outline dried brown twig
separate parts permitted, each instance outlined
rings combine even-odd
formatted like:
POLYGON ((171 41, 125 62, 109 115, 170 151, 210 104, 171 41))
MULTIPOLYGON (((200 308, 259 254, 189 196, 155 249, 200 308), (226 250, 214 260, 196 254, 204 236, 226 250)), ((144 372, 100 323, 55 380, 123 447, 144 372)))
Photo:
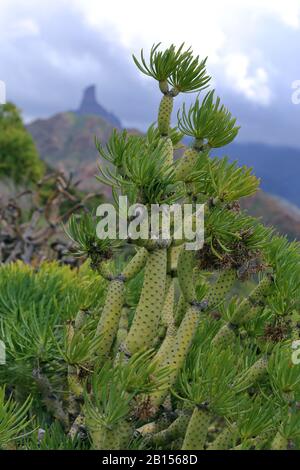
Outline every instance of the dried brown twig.
POLYGON ((71 214, 80 209, 87 210, 87 202, 96 195, 95 193, 81 194, 76 188, 79 182, 74 182, 72 176, 66 177, 62 172, 55 172, 45 176, 37 185, 35 189, 26 189, 13 196, 0 197, 0 263, 9 263, 19 259, 27 263, 39 264, 44 259, 58 259, 63 262, 76 265, 78 261, 69 255, 70 243, 65 237, 61 225, 66 222, 71 214))

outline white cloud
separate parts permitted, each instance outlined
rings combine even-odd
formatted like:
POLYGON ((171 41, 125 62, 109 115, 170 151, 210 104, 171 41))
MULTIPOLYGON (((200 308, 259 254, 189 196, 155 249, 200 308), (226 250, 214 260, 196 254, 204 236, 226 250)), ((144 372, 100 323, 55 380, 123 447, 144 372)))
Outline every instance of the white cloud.
POLYGON ((178 0, 153 0, 147 3, 140 0, 131 0, 127 3, 122 0, 111 0, 107 2, 99 2, 99 0, 74 0, 83 13, 91 24, 104 28, 111 29, 112 34, 117 34, 124 45, 131 48, 136 46, 137 40, 146 45, 150 45, 158 40, 169 42, 174 41, 178 43, 183 39, 197 48, 205 50, 212 56, 226 43, 226 36, 233 35, 237 39, 252 25, 247 25, 247 18, 254 17, 260 19, 273 17, 288 26, 299 29, 300 23, 300 0, 196 0, 189 0, 185 2, 178 0), (241 22, 242 17, 245 21, 241 22))
POLYGON ((4 9, 2 4, 1 6, 0 29, 0 37, 1 41, 8 40, 13 40, 17 38, 33 36, 38 36, 40 32, 40 29, 37 21, 30 14, 22 14, 20 15, 16 14, 6 6, 4 9))
POLYGON ((31 18, 26 17, 15 21, 11 23, 8 30, 10 38, 11 37, 15 37, 34 36, 38 36, 40 31, 37 22, 35 21, 31 18))
POLYGON ((225 75, 229 86, 242 94, 247 98, 252 101, 265 106, 270 104, 271 100, 271 90, 268 81, 268 75, 265 69, 261 66, 255 68, 251 71, 250 58, 242 54, 229 54, 224 60, 225 75))
MULTIPOLYGON (((188 45, 192 45, 195 53, 209 57, 208 67, 212 66, 217 73, 223 71, 224 63, 226 68, 227 85, 242 94, 248 99, 267 106, 271 100, 271 82, 272 66, 263 52, 263 44, 254 45, 256 33, 261 31, 265 20, 272 18, 290 28, 295 29, 300 27, 300 0, 225 0, 189 0, 183 4, 181 0, 154 0, 150 2, 115 0, 107 2, 96 0, 73 0, 71 8, 77 8, 90 26, 100 30, 111 43, 121 43, 129 53, 138 53, 141 47, 149 49, 154 42, 160 41, 166 44, 174 43, 179 44, 184 41, 188 45), (257 49, 260 49, 259 61, 256 55, 257 49)), ((20 0, 1 0, 3 11, 13 15, 14 20, 2 23, 2 35, 6 31, 11 36, 39 35, 39 26, 34 18, 37 11, 41 12, 39 0, 27 0, 26 4, 20 0)), ((56 9, 58 16, 68 3, 64 0, 44 0, 43 14, 56 9)))
POLYGON ((167 44, 174 42, 178 44, 183 42, 194 47, 200 53, 212 56, 223 46, 225 39, 221 26, 222 16, 217 14, 214 3, 201 0, 189 0, 185 6, 180 0, 168 1, 153 0, 149 2, 143 2, 139 0, 131 0, 127 2, 120 0, 113 0, 105 3, 98 0, 75 0, 91 25, 100 27, 108 32, 114 40, 119 39, 123 45, 131 49, 139 49, 141 45, 148 48, 155 42, 161 41, 167 44))
POLYGON ((256 34, 260 33, 266 21, 273 20, 276 28, 276 22, 282 23, 286 28, 297 29, 300 25, 300 0, 225 0, 190 0, 184 3, 180 0, 165 1, 153 0, 149 3, 133 0, 126 2, 122 0, 112 0, 104 3, 97 0, 76 0, 88 22, 95 27, 99 27, 110 35, 112 40, 118 40, 131 52, 139 52, 140 46, 149 49, 154 42, 161 41, 165 44, 185 42, 193 47, 194 51, 201 56, 209 56, 208 67, 212 66, 217 75, 225 73, 222 67, 226 67, 227 86, 240 93, 246 98, 263 106, 269 105, 272 98, 271 80, 270 76, 274 71, 273 65, 269 61, 268 56, 264 56, 264 44, 255 44, 256 34))
MULTIPOLYGON (((147 52, 154 42, 162 41, 164 46, 174 42, 179 45, 183 41, 202 57, 208 55, 208 71, 215 79, 217 92, 226 106, 239 118, 242 125, 241 138, 283 142, 299 146, 298 132, 299 108, 291 103, 291 83, 300 78, 296 59, 300 35, 299 9, 300 0, 189 0, 185 2, 174 0, 144 2, 140 0, 112 0, 108 2, 96 0, 25 0, 0 0, 1 5, 0 28, 0 47, 1 79, 6 81, 8 96, 23 108, 27 116, 35 117, 50 115, 59 110, 72 109, 80 98, 82 87, 93 82, 97 84, 101 103, 118 114, 124 123, 144 128, 153 117, 159 97, 159 92, 151 80, 138 73, 130 57, 131 53, 138 53, 142 46, 147 52)), ((184 100, 191 100, 193 96, 183 96, 184 100)))
POLYGON ((273 0, 270 2, 270 10, 282 20, 286 25, 299 30, 300 24, 300 4, 299 0, 290 0, 286 1, 278 0, 273 0))

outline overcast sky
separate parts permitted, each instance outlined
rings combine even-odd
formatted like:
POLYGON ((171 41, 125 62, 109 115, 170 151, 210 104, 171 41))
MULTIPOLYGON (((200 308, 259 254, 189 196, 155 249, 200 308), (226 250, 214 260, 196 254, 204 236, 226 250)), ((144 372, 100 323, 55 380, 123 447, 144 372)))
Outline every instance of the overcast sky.
MULTIPOLYGON (((39 117, 51 116, 57 112, 73 109, 78 106, 83 88, 92 83, 97 84, 97 94, 99 102, 118 116, 124 124, 144 129, 155 119, 156 108, 160 95, 153 80, 141 75, 132 62, 131 54, 139 52, 140 48, 149 49, 153 43, 161 41, 167 46, 171 43, 192 45, 194 51, 202 57, 208 56, 208 70, 214 77, 213 85, 224 102, 238 119, 241 126, 240 139, 244 141, 256 141, 300 147, 300 106, 292 103, 292 83, 300 78, 300 0, 187 0, 183 1, 173 0, 105 0, 0 0, 0 79, 6 82, 7 96, 21 108, 26 121, 39 117)), ((192 99, 190 95, 184 98, 192 99)))

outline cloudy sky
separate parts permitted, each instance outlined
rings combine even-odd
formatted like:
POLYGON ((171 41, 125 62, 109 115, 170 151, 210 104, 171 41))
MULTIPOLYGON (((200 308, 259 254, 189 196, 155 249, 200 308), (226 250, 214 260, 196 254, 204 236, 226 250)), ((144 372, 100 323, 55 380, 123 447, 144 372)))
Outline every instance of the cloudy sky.
POLYGON ((107 108, 117 114, 125 125, 138 127, 144 130, 155 118, 156 108, 160 95, 154 82, 138 72, 131 59, 131 53, 139 53, 140 47, 148 50, 154 42, 161 42, 166 46, 171 43, 192 45, 194 51, 202 57, 208 56, 208 70, 214 77, 212 84, 242 126, 239 138, 244 141, 256 141, 300 147, 300 106, 292 103, 293 82, 300 79, 300 0, 188 0, 184 2, 176 0, 127 0, 0 0, 0 79, 6 82, 7 96, 21 108, 26 121, 39 117, 46 117, 61 111, 73 109, 78 106, 83 88, 94 82, 97 86, 98 100, 107 108))

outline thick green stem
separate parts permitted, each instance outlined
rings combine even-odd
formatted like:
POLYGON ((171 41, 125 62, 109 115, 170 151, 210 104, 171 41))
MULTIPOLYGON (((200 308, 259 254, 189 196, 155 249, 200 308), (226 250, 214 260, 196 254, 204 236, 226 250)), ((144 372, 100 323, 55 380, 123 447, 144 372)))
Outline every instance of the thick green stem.
POLYGON ((145 248, 141 247, 143 248, 139 248, 137 252, 130 261, 124 269, 121 274, 122 278, 123 276, 126 282, 127 281, 133 279, 144 267, 146 263, 148 256, 148 252, 145 248))
POLYGON ((177 272, 178 260, 181 250, 184 249, 184 246, 182 245, 178 246, 172 246, 168 248, 168 259, 167 263, 168 273, 172 273, 177 276, 177 272))
POLYGON ((164 304, 162 312, 161 321, 162 325, 167 328, 174 325, 174 308, 175 280, 170 278, 167 293, 164 304))
POLYGON ((111 280, 113 276, 112 268, 111 264, 111 260, 106 260, 102 261, 98 264, 97 269, 98 273, 105 279, 107 280, 111 280))
MULTIPOLYGON (((183 365, 199 322, 200 313, 202 307, 198 305, 190 305, 187 310, 185 317, 184 317, 178 330, 172 346, 163 364, 165 366, 170 367, 170 374, 168 378, 168 384, 170 388, 173 385, 179 372, 183 365)), ((151 400, 154 406, 159 406, 163 401, 168 392, 168 388, 152 395, 151 400)))
POLYGON ((175 325, 178 327, 180 325, 185 314, 187 309, 187 305, 188 305, 182 293, 181 293, 177 304, 175 316, 175 325))
POLYGON ((109 429, 104 426, 100 426, 96 429, 90 428, 91 437, 92 441, 92 450, 120 450, 120 442, 119 437, 118 430, 114 429, 113 430, 109 429))
POLYGON ((216 282, 211 286, 207 297, 208 303, 210 307, 216 305, 220 304, 224 299, 233 286, 236 279, 236 271, 232 269, 224 271, 220 273, 218 278, 216 282))
POLYGON ((174 279, 172 279, 166 296, 162 313, 162 317, 161 322, 166 331, 165 336, 158 351, 157 352, 154 359, 157 364, 162 365, 167 357, 174 344, 175 339, 176 335, 176 329, 174 323, 174 279))
POLYGON ((192 415, 189 422, 187 429, 182 447, 182 450, 203 450, 207 438, 208 428, 210 420, 210 416, 209 411, 203 408, 195 407, 192 415))
POLYGON ((151 443, 157 446, 165 446, 174 440, 180 437, 183 437, 186 431, 191 415, 191 410, 183 410, 180 414, 167 428, 153 435, 151 439, 151 443))
POLYGON ((183 248, 180 252, 178 260, 178 264, 177 269, 178 278, 181 290, 186 302, 190 303, 196 300, 195 288, 194 283, 193 275, 193 271, 195 259, 195 253, 191 250, 187 250, 183 248))
POLYGON ((118 449, 122 450, 126 450, 128 449, 128 445, 132 437, 133 431, 133 427, 132 423, 126 420, 123 421, 118 424, 118 430, 116 431, 118 434, 119 441, 119 445, 118 449))
MULTIPOLYGON (((69 364, 67 368, 67 379, 69 392, 68 403, 68 414, 73 417, 77 416, 80 411, 80 400, 83 395, 83 387, 79 377, 79 370, 76 366, 69 364)), ((74 338, 75 330, 79 329, 83 326, 86 316, 84 312, 80 310, 77 314, 74 323, 73 321, 67 322, 67 329, 66 336, 69 346, 74 338)))
POLYGON ((280 430, 276 433, 271 445, 271 450, 286 450, 288 446, 288 441, 282 434, 280 430))
POLYGON ((101 335, 102 339, 100 348, 99 355, 102 359, 108 355, 110 351, 112 344, 117 332, 119 324, 122 308, 124 301, 124 294, 125 288, 123 280, 116 279, 112 281, 111 280, 108 290, 105 302, 102 313, 97 328, 96 334, 101 335))
POLYGON ((263 356, 255 362, 245 373, 242 378, 238 381, 238 386, 244 389, 248 388, 248 387, 252 386, 258 382, 266 375, 267 371, 268 360, 267 356, 263 356))
POLYGON ((74 330, 76 331, 82 328, 85 323, 87 319, 89 314, 88 310, 79 310, 75 318, 74 326, 74 330))
POLYGON ((173 108, 173 103, 174 97, 169 94, 165 94, 162 99, 160 103, 158 117, 158 128, 162 136, 167 136, 169 133, 171 117, 172 112, 173 108))
POLYGON ((212 443, 208 446, 207 450, 226 450, 233 446, 236 438, 236 426, 231 426, 229 427, 225 427, 212 443))
POLYGON ((185 151, 183 155, 178 162, 175 170, 176 180, 179 181, 183 181, 187 182, 190 174, 191 174, 196 164, 199 157, 199 152, 192 147, 188 147, 185 151))
POLYGON ((237 320, 241 325, 252 319, 255 315, 258 304, 263 301, 264 298, 268 293, 272 284, 272 276, 266 275, 252 291, 249 295, 241 304, 239 309, 237 313, 237 320))
POLYGON ((177 373, 182 366, 186 357, 188 351, 196 330, 199 320, 201 312, 201 308, 197 305, 190 305, 187 310, 186 314, 182 321, 180 326, 178 329, 175 340, 173 349, 170 353, 170 357, 167 362, 171 367, 175 369, 173 374, 176 379, 177 373))
MULTIPOLYGON (((270 277, 266 276, 262 280, 252 291, 246 299, 241 303, 240 307, 236 310, 235 315, 231 318, 231 322, 224 325, 218 332, 213 340, 213 345, 220 345, 223 347, 228 347, 235 338, 235 331, 238 327, 243 325, 254 318, 259 310, 256 304, 261 301, 269 290, 271 282, 270 277)), ((236 277, 235 271, 231 270, 226 272, 225 280, 225 284, 223 283, 224 277, 222 273, 216 283, 214 291, 208 297, 213 304, 225 297, 226 293, 232 286, 236 277)))
POLYGON ((166 168, 173 164, 173 162, 174 154, 173 156, 174 150, 172 141, 170 137, 166 136, 161 138, 161 141, 163 145, 163 150, 165 157, 166 168))
POLYGON ((144 282, 140 298, 131 327, 124 344, 124 350, 131 355, 143 349, 150 349, 153 345, 158 330, 165 294, 166 270, 167 256, 166 249, 158 249, 149 254, 145 269, 144 282))
POLYGON ((128 333, 128 325, 129 307, 127 306, 123 306, 121 313, 116 339, 114 346, 114 350, 116 354, 117 353, 120 346, 125 340, 128 333))
POLYGON ((215 336, 212 341, 212 345, 216 347, 220 347, 225 348, 229 346, 235 339, 235 333, 234 331, 235 327, 228 323, 224 325, 220 329, 215 336))

